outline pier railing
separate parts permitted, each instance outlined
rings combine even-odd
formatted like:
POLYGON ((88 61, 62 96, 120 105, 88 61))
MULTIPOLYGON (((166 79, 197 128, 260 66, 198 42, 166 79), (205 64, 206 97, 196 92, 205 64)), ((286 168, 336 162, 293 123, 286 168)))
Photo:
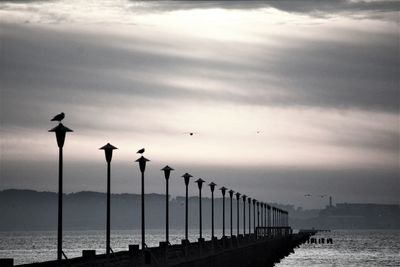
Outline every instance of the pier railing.
POLYGON ((292 234, 293 232, 292 228, 287 226, 283 226, 285 227, 256 227, 256 237, 258 238, 269 237, 271 238, 279 236, 287 236, 292 234))
MULTIPOLYGON (((291 227, 258 227, 255 234, 249 234, 229 237, 215 238, 209 240, 199 239, 198 242, 188 242, 182 241, 182 244, 175 244, 171 245, 161 241, 158 247, 146 247, 140 250, 139 245, 130 245, 128 251, 122 251, 113 253, 108 255, 106 254, 96 255, 96 250, 86 250, 82 251, 82 257, 59 261, 55 260, 46 262, 20 265, 26 267, 80 267, 89 266, 93 267, 114 266, 128 267, 129 266, 149 266, 147 267, 166 266, 188 267, 193 266, 208 266, 212 263, 216 266, 267 266, 272 262, 274 262, 292 252, 294 247, 306 241, 312 233, 307 233, 291 234, 291 227)), ((10 267, 14 266, 12 262, 0 261, 2 267, 10 267)))

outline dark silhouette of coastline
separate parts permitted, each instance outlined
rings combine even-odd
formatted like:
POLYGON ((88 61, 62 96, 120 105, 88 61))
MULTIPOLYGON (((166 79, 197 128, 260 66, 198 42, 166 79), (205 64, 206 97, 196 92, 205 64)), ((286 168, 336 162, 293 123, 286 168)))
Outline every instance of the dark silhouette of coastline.
MULTIPOLYGON (((293 228, 309 228, 316 227, 322 229, 331 228, 344 229, 348 228, 373 229, 400 229, 400 210, 399 205, 361 204, 347 204, 343 203, 323 210, 305 210, 289 205, 273 204, 277 207, 280 207, 289 211, 291 215, 290 222, 293 228)), ((0 208, 1 214, 0 231, 29 230, 56 230, 56 219, 54 215, 57 211, 57 193, 49 192, 39 192, 32 190, 24 190, 9 189, 0 192, 0 208)), ((63 195, 65 206, 64 226, 66 230, 88 230, 105 229, 106 208, 106 193, 84 191, 63 195)), ((140 194, 111 194, 112 202, 111 216, 113 229, 140 229, 140 194)), ((149 229, 163 229, 165 218, 165 194, 146 194, 146 224, 149 229)), ((170 229, 184 229, 184 196, 170 198, 170 229)), ((198 196, 191 196, 189 200, 189 224, 191 229, 198 229, 199 218, 198 209, 198 196)), ((203 209, 203 229, 211 229, 211 198, 202 197, 203 209)), ((222 197, 214 198, 215 228, 222 229, 222 197)), ((229 208, 225 209, 225 217, 229 219, 229 208)), ((236 219, 236 207, 233 212, 236 219)))

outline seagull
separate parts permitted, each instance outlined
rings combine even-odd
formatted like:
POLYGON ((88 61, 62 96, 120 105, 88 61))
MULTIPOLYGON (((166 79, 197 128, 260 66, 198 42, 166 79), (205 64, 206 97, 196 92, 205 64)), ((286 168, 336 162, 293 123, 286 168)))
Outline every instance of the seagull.
POLYGON ((145 149, 143 148, 139 150, 135 153, 142 154, 145 152, 145 149))
POLYGON ((186 132, 183 134, 190 134, 188 135, 193 136, 195 134, 197 134, 197 132, 186 132))
POLYGON ((50 120, 52 121, 57 121, 61 122, 65 117, 65 115, 62 111, 61 113, 55 116, 53 116, 55 117, 50 120))

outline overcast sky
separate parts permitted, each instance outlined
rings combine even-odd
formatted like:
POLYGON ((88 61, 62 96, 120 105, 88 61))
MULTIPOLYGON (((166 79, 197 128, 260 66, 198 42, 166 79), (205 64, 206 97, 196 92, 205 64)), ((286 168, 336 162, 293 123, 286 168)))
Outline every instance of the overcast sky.
MULTIPOLYGON (((58 155, 54 134, 46 132, 56 125, 48 120, 61 111, 66 113, 64 124, 74 130, 67 138, 64 151, 65 166, 64 186, 66 193, 84 190, 106 191, 104 154, 98 148, 109 142, 118 147, 113 156, 112 192, 141 192, 136 151, 144 146, 149 160, 145 191, 160 193, 164 192, 164 180, 159 170, 167 164, 175 168, 171 181, 172 195, 184 195, 184 184, 181 175, 186 172, 264 201, 287 203, 309 207, 322 207, 328 200, 317 195, 332 195, 335 202, 362 202, 399 203, 399 50, 399 1, 149 1, 107 0, 89 1, 77 0, 50 1, 0 1, 1 162, 0 189, 17 188, 56 191, 58 155)), ((190 193, 197 194, 197 187, 192 183, 190 193)))

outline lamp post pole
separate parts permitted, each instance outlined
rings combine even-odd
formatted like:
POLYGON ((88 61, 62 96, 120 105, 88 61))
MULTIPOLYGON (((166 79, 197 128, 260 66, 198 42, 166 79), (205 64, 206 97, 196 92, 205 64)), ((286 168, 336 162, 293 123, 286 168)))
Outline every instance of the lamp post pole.
POLYGON ((243 233, 245 237, 246 233, 246 209, 245 211, 246 204, 246 200, 247 196, 245 195, 242 196, 243 202, 243 233))
POLYGON ((255 210, 257 200, 255 199, 252 200, 253 204, 253 222, 254 234, 256 234, 256 208, 255 210))
MULTIPOLYGON (((280 227, 281 225, 280 218, 281 220, 281 211, 278 207, 277 212, 277 226, 280 227)), ((280 236, 281 229, 278 229, 278 232, 280 236)))
POLYGON ((261 221, 261 227, 265 226, 263 224, 263 209, 264 203, 261 202, 260 205, 261 221))
POLYGON ((268 230, 267 232, 269 237, 270 235, 270 231, 271 223, 270 219, 271 215, 270 212, 271 206, 269 205, 267 205, 267 215, 268 213, 267 221, 268 230))
POLYGON ((240 195, 242 195, 238 192, 236 193, 237 205, 237 236, 239 236, 239 214, 240 216, 239 212, 240 214, 239 209, 240 195))
POLYGON ((62 232, 63 210, 63 148, 65 140, 66 132, 73 132, 72 130, 65 126, 61 123, 59 124, 48 132, 55 132, 58 148, 59 146, 59 176, 58 209, 58 213, 57 248, 57 259, 60 263, 62 259, 62 232))
POLYGON ((211 194, 212 196, 211 201, 212 205, 211 210, 212 214, 211 218, 212 224, 211 223, 212 227, 212 241, 214 238, 214 192, 216 184, 213 182, 212 181, 209 185, 211 190, 211 194))
POLYGON ((260 202, 257 201, 257 227, 260 227, 259 216, 260 215, 259 212, 259 208, 260 202))
POLYGON ((222 222, 223 226, 223 233, 222 237, 225 237, 225 195, 227 188, 223 187, 220 188, 220 189, 222 193, 223 199, 223 224, 222 222))
POLYGON ((274 207, 272 207, 272 219, 273 233, 274 237, 276 232, 275 226, 276 228, 276 219, 275 221, 276 215, 276 208, 274 207))
POLYGON ((199 240, 202 240, 202 197, 201 193, 202 185, 205 181, 203 179, 199 178, 199 179, 195 181, 198 185, 199 193, 199 240))
POLYGON ((267 205, 268 204, 264 203, 264 226, 267 227, 267 205))
POLYGON ((188 241, 188 187, 189 181, 192 176, 192 175, 186 173, 182 176, 184 179, 186 190, 185 207, 185 240, 188 241))
POLYGON ((249 218, 249 235, 251 235, 251 199, 249 196, 248 201, 248 206, 249 210, 248 214, 249 218))
POLYGON ((141 236, 142 250, 144 251, 146 245, 145 242, 145 201, 144 196, 145 198, 144 183, 144 174, 147 160, 148 162, 149 160, 142 156, 140 158, 135 161, 139 163, 139 166, 141 174, 141 236))
POLYGON ((110 196, 111 184, 110 180, 111 172, 111 164, 113 149, 118 149, 109 143, 106 144, 106 145, 100 148, 100 150, 104 150, 107 164, 107 205, 106 232, 106 254, 109 255, 110 253, 111 248, 110 243, 110 211, 111 207, 110 202, 110 196))
POLYGON ((234 191, 232 190, 229 191, 230 199, 230 234, 232 238, 233 234, 233 211, 232 207, 233 199, 233 195, 234 191))
POLYGON ((167 245, 169 242, 169 182, 170 172, 175 170, 167 165, 162 169, 161 169, 164 173, 165 178, 166 182, 166 239, 167 245))

